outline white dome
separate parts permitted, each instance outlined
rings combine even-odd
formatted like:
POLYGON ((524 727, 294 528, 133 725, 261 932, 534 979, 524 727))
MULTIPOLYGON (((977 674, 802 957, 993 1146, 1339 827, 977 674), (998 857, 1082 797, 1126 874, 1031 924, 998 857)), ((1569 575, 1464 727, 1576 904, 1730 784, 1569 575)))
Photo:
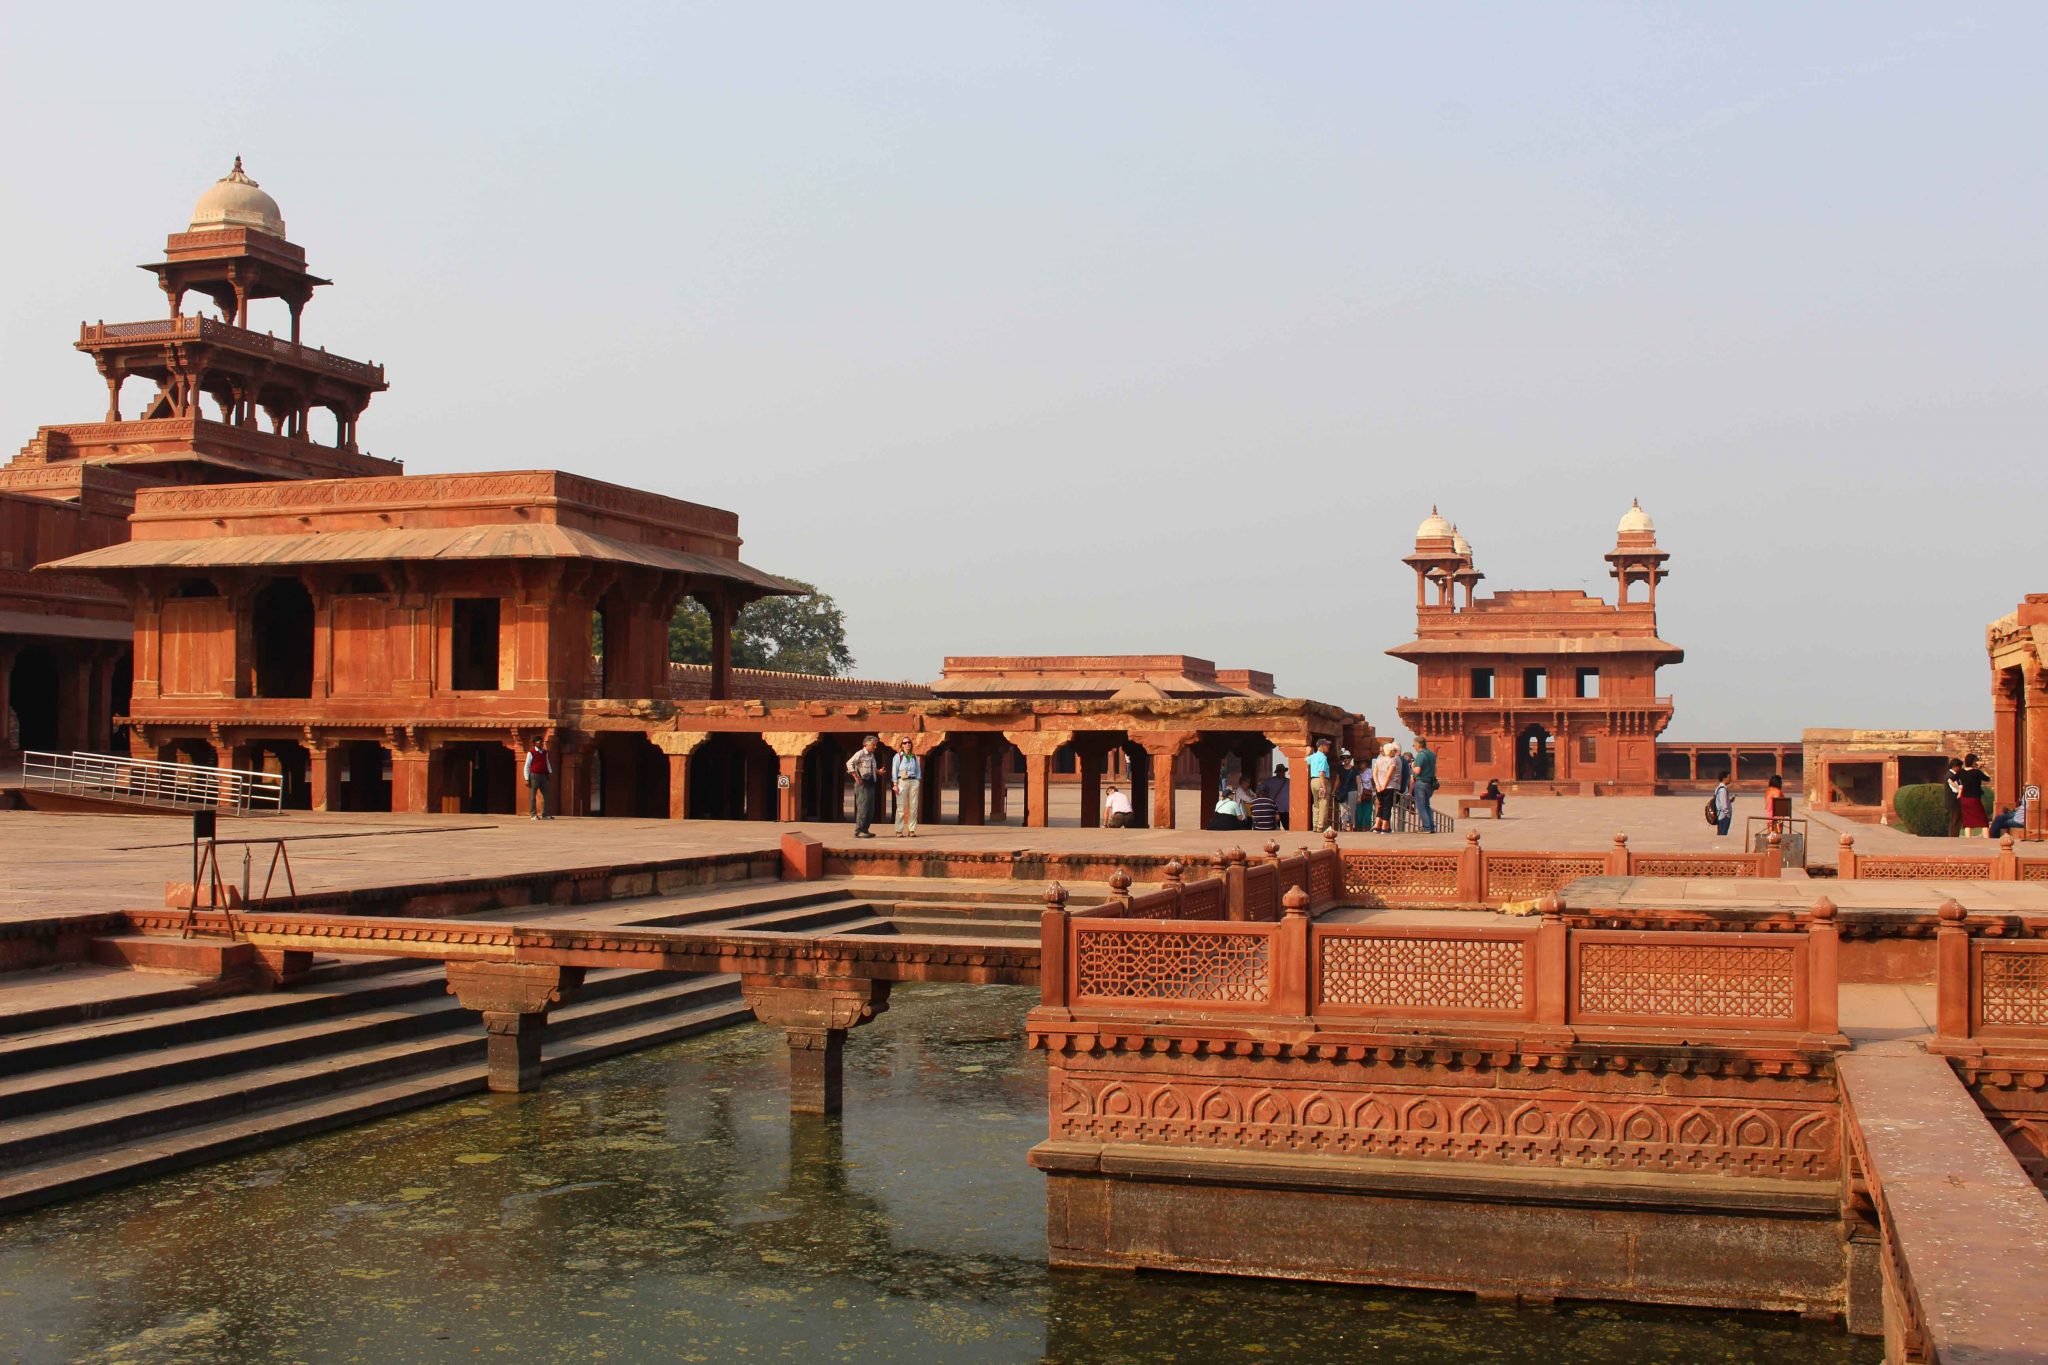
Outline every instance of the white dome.
POLYGON ((1639 502, 1632 500, 1632 506, 1622 517, 1618 525, 1618 533, 1642 532, 1654 534, 1655 528, 1651 518, 1640 506, 1639 502))
POLYGON ((1416 533, 1416 541, 1434 538, 1449 538, 1454 532, 1450 524, 1441 517, 1433 504, 1431 513, 1420 524, 1416 533))
POLYGON ((1452 528, 1453 546, 1454 551, 1461 556, 1469 558, 1472 554, 1472 548, 1470 544, 1454 524, 1452 528))
POLYGON ((243 172, 241 160, 238 155, 229 174, 218 181, 198 199, 188 231, 238 227, 249 228, 282 238, 287 234, 277 202, 243 172))

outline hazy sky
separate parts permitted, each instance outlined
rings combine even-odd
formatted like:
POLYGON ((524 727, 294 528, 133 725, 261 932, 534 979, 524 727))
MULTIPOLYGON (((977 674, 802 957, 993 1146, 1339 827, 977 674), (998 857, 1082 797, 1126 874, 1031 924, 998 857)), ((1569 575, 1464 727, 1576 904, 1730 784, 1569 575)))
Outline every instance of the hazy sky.
POLYGON ((863 675, 930 679, 945 653, 1180 651, 1275 672, 1283 690, 1345 704, 1387 728, 1414 672, 1381 653, 1412 634, 1412 575, 1398 562, 1433 501, 1470 536, 1489 587, 1610 588, 1601 556, 1637 496, 1672 555, 1660 625, 1688 660, 1660 676, 1678 707, 1668 738, 1792 739, 1803 725, 1989 725, 1983 625, 2048 580, 2042 565, 2048 6, 849 5, 62 5, 0 4, 0 120, 11 302, 0 318, 0 434, 9 452, 41 423, 97 420, 105 388, 71 344, 79 320, 156 317, 162 305, 144 262, 239 152, 331 287, 307 313, 307 341, 387 365, 392 387, 362 419, 364 446, 417 472, 554 466, 738 510, 749 561, 835 593, 863 675))

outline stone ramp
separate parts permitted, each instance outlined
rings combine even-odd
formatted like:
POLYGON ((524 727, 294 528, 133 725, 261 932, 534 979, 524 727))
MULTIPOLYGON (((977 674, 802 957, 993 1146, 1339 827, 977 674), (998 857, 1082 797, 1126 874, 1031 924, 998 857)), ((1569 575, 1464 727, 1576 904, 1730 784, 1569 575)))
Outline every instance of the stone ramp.
POLYGON ((2048 1279, 2048 1206, 1946 1062, 1907 1044, 1845 1054, 1837 1067, 1856 1159, 1882 1231, 1888 1348, 1897 1343, 1910 1359, 1980 1362, 2039 1362, 2048 1358, 2048 1307, 2038 1290, 2048 1279))

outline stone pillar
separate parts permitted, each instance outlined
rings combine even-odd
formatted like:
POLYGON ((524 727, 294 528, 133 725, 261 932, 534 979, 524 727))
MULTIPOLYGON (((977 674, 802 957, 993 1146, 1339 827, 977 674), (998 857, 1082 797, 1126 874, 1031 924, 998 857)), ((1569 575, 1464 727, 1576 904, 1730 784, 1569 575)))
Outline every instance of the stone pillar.
POLYGON ((394 745, 392 749, 392 784, 391 805, 394 812, 427 813, 430 809, 432 790, 430 755, 424 748, 400 748, 394 745))
POLYGON ((1049 797, 1052 756, 1058 748, 1071 740, 1071 733, 1060 731, 1017 731, 1004 733, 1004 737, 1024 754, 1026 763, 1025 824, 1030 827, 1043 828, 1049 823, 1049 797))
POLYGON ((843 1049, 846 1032, 886 1010, 891 982, 857 978, 834 979, 743 975, 742 994, 759 1021, 784 1030, 790 1057, 790 1106, 793 1113, 838 1114, 843 1105, 843 1049))
POLYGON ((708 732, 692 732, 671 731, 650 734, 649 739, 666 755, 668 766, 668 812, 671 819, 687 818, 689 772, 690 758, 696 748, 708 738, 708 732))
POLYGON ((583 969, 546 964, 450 961, 447 965, 448 993, 456 995, 464 1008, 481 1012, 487 1033, 487 1085, 494 1092, 517 1092, 537 1088, 541 1074, 542 1043, 547 1014, 553 1005, 570 1000, 582 983, 583 969))
POLYGON ((11 673, 18 651, 18 645, 0 644, 0 752, 10 751, 12 747, 11 731, 11 700, 10 691, 11 673))
POLYGON ((955 735, 954 746, 960 767, 958 824, 978 826, 985 823, 986 746, 980 734, 955 735))
POLYGON ((1132 808, 1131 825, 1135 828, 1149 827, 1151 813, 1148 798, 1153 788, 1151 766, 1148 756, 1141 749, 1136 756, 1120 746, 1111 753, 1123 756, 1129 790, 1128 794, 1132 808))
POLYGON ((309 757, 307 779, 311 809, 322 812, 330 810, 334 804, 333 775, 330 771, 331 748, 317 742, 309 735, 305 741, 309 757))
MULTIPOLYGON (((1174 771, 1179 754, 1197 739, 1196 734, 1185 732, 1150 732, 1131 736, 1144 747, 1151 772, 1151 827, 1162 829, 1174 828, 1176 820, 1174 771)), ((1200 804, 1203 811, 1212 808, 1214 797, 1211 791, 1200 804)))
POLYGON ((1074 745, 1077 766, 1080 801, 1079 824, 1085 828, 1100 827, 1103 769, 1107 761, 1107 750, 1096 736, 1091 736, 1085 741, 1077 739, 1074 745))
POLYGON ((2017 780, 2019 784, 2040 784, 2048 788, 2048 671, 2030 666, 2025 673, 2024 700, 2024 754, 2017 780))
POLYGON ((1200 773, 1201 793, 1198 809, 1198 827, 1204 829, 1214 828, 1214 810, 1221 784, 1223 756, 1219 750, 1203 745, 1196 750, 1200 773))
POLYGON ((1006 823, 1009 774, 1009 754, 1007 746, 993 739, 984 741, 988 758, 987 767, 989 778, 988 818, 991 823, 1006 823))
POLYGON ((736 614, 721 593, 705 602, 710 619, 712 638, 710 670, 710 700, 721 700, 729 698, 732 676, 732 630, 736 614))
MULTIPOLYGON (((817 734, 809 732, 770 732, 761 736, 777 757, 775 818, 784 823, 794 823, 801 819, 802 785, 805 765, 803 755, 820 739, 817 734)), ((889 757, 886 750, 876 755, 885 779, 889 757)))
POLYGON ((1312 810, 1308 778, 1308 756, 1311 751, 1310 745, 1304 741, 1290 739, 1275 742, 1282 754, 1288 769, 1289 791, 1288 826, 1291 831, 1307 831, 1311 822, 1312 810))

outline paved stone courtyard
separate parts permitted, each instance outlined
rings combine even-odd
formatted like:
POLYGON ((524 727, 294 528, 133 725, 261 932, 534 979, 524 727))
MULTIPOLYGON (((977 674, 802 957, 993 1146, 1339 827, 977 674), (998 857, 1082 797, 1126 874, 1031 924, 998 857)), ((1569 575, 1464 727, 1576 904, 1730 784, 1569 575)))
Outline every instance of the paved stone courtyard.
MULTIPOLYGON (((850 825, 581 818, 536 823, 520 817, 292 813, 221 821, 221 838, 288 838, 300 890, 321 891, 623 864, 772 847, 785 829, 800 829, 835 847, 850 843, 850 825)), ((57 913, 90 913, 159 903, 164 882, 188 877, 188 827, 183 817, 54 814, 0 810, 0 839, 8 850, 0 893, 0 919, 42 918, 57 913)), ((1620 831, 1640 850, 1738 850, 1746 803, 1738 801, 1736 833, 1720 839, 1700 816, 1700 799, 1687 796, 1631 798, 1530 797, 1512 802, 1508 819, 1461 821, 1457 834, 1342 835, 1345 847, 1459 845, 1475 829, 1487 848, 1509 850, 1607 849, 1620 831)), ((1181 793, 1181 827, 1173 830, 1080 828, 1075 793, 1055 792, 1053 827, 925 825, 918 845, 939 850, 1205 852, 1236 845, 1255 852, 1271 835, 1196 829, 1195 795, 1181 793)), ((1831 867, 1840 832, 1852 832, 1862 852, 1988 852, 1981 841, 1929 841, 1888 829, 1816 815, 1811 824, 1811 863, 1831 867)), ((269 851, 255 848, 253 877, 259 889, 269 851)), ((1283 830, 1276 836, 1289 850, 1309 840, 1304 834, 1283 830)), ((239 857, 225 849, 223 873, 239 881, 239 857)), ((878 825, 876 844, 894 843, 892 831, 878 825)))

